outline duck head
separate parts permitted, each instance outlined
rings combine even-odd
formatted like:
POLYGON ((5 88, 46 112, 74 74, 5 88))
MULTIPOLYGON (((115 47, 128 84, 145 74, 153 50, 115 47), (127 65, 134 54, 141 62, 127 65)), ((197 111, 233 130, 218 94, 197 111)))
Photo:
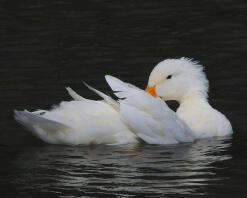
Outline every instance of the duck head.
POLYGON ((203 66, 197 63, 198 62, 188 58, 183 58, 177 59, 167 59, 161 62, 155 66, 151 73, 149 77, 148 85, 145 91, 156 97, 158 96, 164 100, 175 100, 181 103, 181 102, 187 98, 196 96, 199 97, 207 98, 208 86, 209 86, 208 81, 204 72, 203 71, 203 66))

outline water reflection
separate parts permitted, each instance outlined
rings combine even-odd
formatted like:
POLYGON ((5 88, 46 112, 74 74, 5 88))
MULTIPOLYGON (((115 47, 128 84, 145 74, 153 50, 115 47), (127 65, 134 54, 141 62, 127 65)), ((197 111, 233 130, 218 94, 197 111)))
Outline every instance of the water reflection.
POLYGON ((199 189, 215 182, 219 182, 226 179, 217 175, 217 168, 227 168, 218 163, 219 162, 231 159, 231 156, 225 153, 231 145, 227 138, 223 139, 218 138, 198 141, 192 144, 184 144, 168 146, 142 145, 108 146, 97 146, 93 148, 87 147, 71 147, 55 146, 47 145, 33 148, 31 153, 29 149, 23 152, 14 163, 18 170, 13 181, 21 190, 32 190, 60 194, 64 197, 71 195, 90 195, 91 192, 95 195, 98 193, 108 195, 132 195, 136 194, 148 196, 154 195, 159 196, 163 194, 202 194, 199 189))

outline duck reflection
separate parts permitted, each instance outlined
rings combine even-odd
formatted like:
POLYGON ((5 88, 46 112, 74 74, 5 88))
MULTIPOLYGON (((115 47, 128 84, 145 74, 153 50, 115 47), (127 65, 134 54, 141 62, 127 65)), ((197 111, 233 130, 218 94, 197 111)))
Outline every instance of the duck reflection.
POLYGON ((217 168, 227 168, 227 166, 219 162, 231 159, 231 156, 227 152, 231 144, 228 138, 218 138, 201 140, 194 143, 166 146, 149 145, 145 144, 133 145, 109 146, 101 145, 93 147, 72 147, 48 145, 44 145, 32 148, 30 153, 30 147, 14 162, 17 168, 14 175, 14 181, 18 188, 27 189, 36 191, 60 194, 64 196, 69 195, 79 195, 103 193, 107 195, 117 195, 121 196, 135 194, 149 196, 167 194, 181 194, 200 193, 200 188, 221 180, 226 179, 217 174, 217 168))

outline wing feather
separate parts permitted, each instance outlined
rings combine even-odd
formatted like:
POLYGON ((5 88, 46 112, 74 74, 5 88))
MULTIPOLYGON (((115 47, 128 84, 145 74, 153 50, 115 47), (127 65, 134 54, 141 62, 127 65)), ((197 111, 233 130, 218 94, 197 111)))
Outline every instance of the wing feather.
POLYGON ((194 138, 191 134, 191 129, 183 123, 181 119, 177 116, 175 112, 171 110, 163 100, 159 98, 154 98, 149 94, 138 88, 132 85, 126 83, 114 77, 110 76, 106 76, 107 81, 113 91, 117 91, 116 95, 125 98, 124 100, 120 100, 120 114, 123 120, 127 123, 131 130, 135 132, 137 136, 146 142, 152 144, 172 144, 180 142, 190 142, 194 140, 194 138))

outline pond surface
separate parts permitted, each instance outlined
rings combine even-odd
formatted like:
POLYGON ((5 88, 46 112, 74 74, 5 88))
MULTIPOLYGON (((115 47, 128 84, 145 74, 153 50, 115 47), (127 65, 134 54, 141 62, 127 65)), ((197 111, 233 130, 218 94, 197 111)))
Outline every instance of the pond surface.
MULTIPOLYGON (((247 41, 247 1, 226 0, 174 1, 103 1, 99 0, 83 1, 67 1, 63 0, 39 1, 3 1, 0 5, 0 98, 1 104, 0 121, 0 195, 4 197, 122 197, 247 197, 247 143, 246 103, 247 99, 247 67, 246 63, 247 41), (86 98, 100 99, 82 85, 82 80, 107 93, 111 92, 104 80, 104 74, 110 74, 143 88, 145 87, 151 70, 160 61, 167 58, 177 58, 182 56, 194 58, 204 65, 210 84, 210 103, 229 118, 234 128, 234 135, 230 137, 201 140, 194 143, 164 146, 142 144, 138 145, 107 146, 101 145, 92 147, 82 146, 62 146, 46 144, 34 137, 13 120, 13 109, 47 109, 63 100, 71 100, 63 87, 70 86, 86 98)), ((176 108, 172 102, 172 108, 176 108)))

